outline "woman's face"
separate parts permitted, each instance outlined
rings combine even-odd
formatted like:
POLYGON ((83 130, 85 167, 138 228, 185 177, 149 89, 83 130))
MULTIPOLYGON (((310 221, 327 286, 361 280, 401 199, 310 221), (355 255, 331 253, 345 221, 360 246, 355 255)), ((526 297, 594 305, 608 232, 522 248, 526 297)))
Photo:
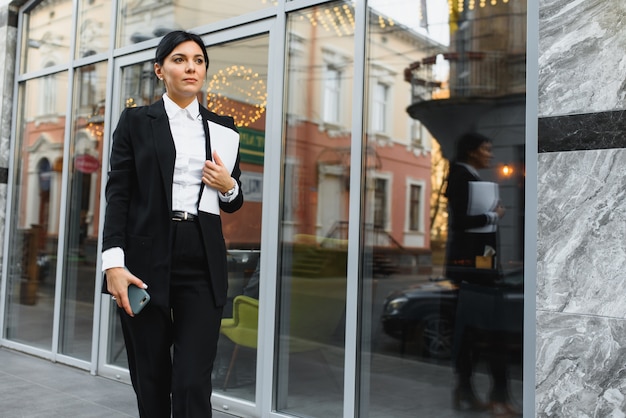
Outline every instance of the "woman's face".
POLYGON ((478 169, 482 169, 487 168, 490 166, 493 156, 492 149, 492 144, 489 142, 483 142, 478 148, 470 152, 469 155, 468 163, 478 169))
POLYGON ((192 102, 202 88, 206 74, 206 64, 202 50, 198 44, 193 41, 184 41, 172 50, 172 51, 163 61, 162 65, 154 63, 155 73, 158 78, 164 81, 168 96, 177 104, 182 108, 192 102))

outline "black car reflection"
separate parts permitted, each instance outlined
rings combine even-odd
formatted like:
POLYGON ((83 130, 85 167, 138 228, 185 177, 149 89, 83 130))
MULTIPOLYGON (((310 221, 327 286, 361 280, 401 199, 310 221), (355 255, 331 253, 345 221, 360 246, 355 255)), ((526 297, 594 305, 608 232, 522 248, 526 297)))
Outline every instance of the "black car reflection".
MULTIPOLYGON (((381 318, 384 333, 401 341, 401 353, 403 354, 409 349, 417 350, 416 354, 438 360, 448 360, 452 355, 459 287, 454 281, 444 278, 433 278, 428 281, 400 290, 392 292, 385 300, 381 318)), ((496 321, 502 329, 512 336, 511 343, 517 349, 521 348, 521 340, 523 324, 523 275, 521 271, 508 275, 498 288, 500 293, 502 318, 496 321)))

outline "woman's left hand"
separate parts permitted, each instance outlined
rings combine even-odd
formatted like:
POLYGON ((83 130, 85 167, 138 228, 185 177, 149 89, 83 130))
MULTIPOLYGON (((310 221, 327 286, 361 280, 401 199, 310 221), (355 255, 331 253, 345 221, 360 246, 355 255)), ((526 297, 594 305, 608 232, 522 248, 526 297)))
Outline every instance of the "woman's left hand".
POLYGON ((223 194, 234 187, 234 180, 232 179, 230 174, 217 153, 214 150, 213 155, 213 161, 206 160, 202 171, 202 182, 208 186, 216 189, 223 194))

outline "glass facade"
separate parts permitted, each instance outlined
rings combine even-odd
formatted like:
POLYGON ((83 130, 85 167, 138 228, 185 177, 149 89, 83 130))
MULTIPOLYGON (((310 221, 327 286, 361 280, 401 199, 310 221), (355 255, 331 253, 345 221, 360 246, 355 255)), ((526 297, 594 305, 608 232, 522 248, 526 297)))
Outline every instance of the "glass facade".
POLYGON ((70 140, 70 156, 71 166, 67 169, 68 175, 67 206, 65 212, 65 247, 63 260, 61 302, 60 338, 59 352, 88 362, 91 357, 92 329, 94 309, 94 299, 96 270, 98 257, 98 231, 100 219, 100 202, 101 196, 104 120, 107 62, 102 62, 78 68, 74 74, 74 94, 70 140))
POLYGON ((289 99, 286 105, 283 149, 282 153, 284 178, 280 243, 280 273, 278 283, 279 302, 276 357, 277 367, 277 410, 300 416, 320 414, 329 417, 342 416, 345 312, 347 277, 347 185, 350 155, 350 103, 352 95, 354 37, 351 28, 344 34, 326 25, 326 11, 341 7, 342 3, 331 3, 322 7, 303 10, 290 14, 287 27, 289 49, 287 65, 286 95, 289 99))
MULTIPOLYGON (((525 8, 515 1, 484 6, 454 1, 442 15, 424 6, 417 11, 414 1, 396 2, 394 8, 381 1, 369 1, 367 101, 370 118, 365 120, 364 199, 362 226, 363 234, 361 360, 361 381, 360 416, 397 417, 430 416, 453 416, 460 411, 478 410, 511 406, 521 412, 522 396, 523 265, 524 225, 525 60, 519 53, 525 50, 525 8), (463 275, 454 274, 451 254, 465 232, 456 230, 451 209, 459 198, 454 177, 448 175, 454 170, 458 138, 466 132, 481 132, 493 142, 493 161, 478 173, 482 181, 495 184, 507 213, 498 223, 494 262, 484 270, 472 259, 464 267, 463 275), (412 17, 390 21, 393 8, 416 11, 412 17), (487 278, 495 273, 500 277, 490 282, 487 278), (423 389, 429 396, 414 396, 423 389), (498 401, 508 405, 486 405, 498 401), (467 393, 472 387, 475 398, 467 393)), ((464 240, 461 246, 470 247, 492 233, 481 233, 464 240)), ((474 255, 483 256, 484 248, 474 255)))
POLYGON ((66 133, 65 122, 65 99, 52 92, 68 89, 68 73, 64 71, 27 81, 20 86, 20 115, 18 121, 19 139, 16 143, 13 170, 14 177, 11 213, 13 221, 9 225, 10 235, 8 259, 9 273, 6 279, 8 299, 4 332, 7 338, 43 349, 50 349, 53 338, 53 324, 57 278, 59 235, 61 220, 60 211, 63 191, 61 177, 64 165, 62 144, 66 133))
MULTIPOLYGON (((216 113, 232 115, 240 131, 242 183, 246 203, 239 212, 222 216, 229 261, 229 287, 214 373, 214 406, 237 416, 266 416, 275 412, 289 416, 340 417, 490 416, 490 400, 521 410, 523 377, 523 341, 525 131, 526 85, 526 0, 299 1, 295 2, 250 1, 190 3, 84 0, 73 2, 43 0, 21 9, 19 55, 7 221, 6 277, 2 277, 4 308, 1 340, 21 349, 128 382, 126 355, 114 303, 100 293, 100 235, 111 135, 123 107, 143 106, 161 98, 164 86, 155 78, 152 59, 158 39, 169 30, 183 28, 200 34, 208 47, 210 64, 200 102, 216 113), (455 236, 453 207, 458 196, 448 176, 457 165, 457 139, 467 132, 478 132, 490 140, 491 162, 472 171, 489 190, 489 202, 499 201, 506 211, 487 233, 495 241, 461 263, 450 256, 455 236), (454 274, 461 267, 467 276, 494 278, 486 285, 454 274), (465 379, 471 382, 476 399, 459 390, 465 379)), ((467 249, 488 235, 467 229, 478 234, 464 244, 467 249)))

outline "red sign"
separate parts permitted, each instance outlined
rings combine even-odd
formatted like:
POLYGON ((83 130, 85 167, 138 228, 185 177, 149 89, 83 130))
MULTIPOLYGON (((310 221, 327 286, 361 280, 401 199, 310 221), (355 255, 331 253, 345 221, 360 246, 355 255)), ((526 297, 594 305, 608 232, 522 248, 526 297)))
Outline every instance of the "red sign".
POLYGON ((74 163, 75 169, 79 171, 84 173, 89 174, 96 172, 99 168, 100 164, 98 159, 92 156, 87 154, 82 154, 84 155, 79 155, 75 157, 75 161, 74 163))

